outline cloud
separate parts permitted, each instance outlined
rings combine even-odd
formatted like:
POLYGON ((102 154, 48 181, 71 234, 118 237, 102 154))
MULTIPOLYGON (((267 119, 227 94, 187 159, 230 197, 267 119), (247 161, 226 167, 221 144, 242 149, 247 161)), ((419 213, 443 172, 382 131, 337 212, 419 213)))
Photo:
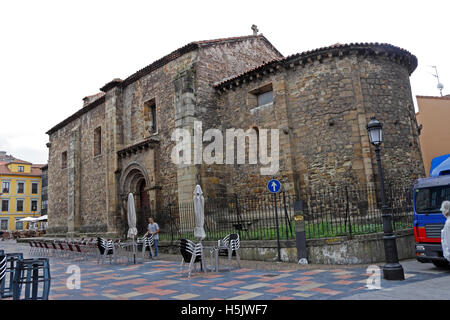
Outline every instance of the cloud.
POLYGON ((11 137, 5 136, 0 136, 0 151, 6 151, 8 155, 10 154, 17 158, 34 163, 38 163, 40 164, 47 163, 48 159, 48 150, 45 146, 45 142, 41 142, 40 139, 30 134, 25 135, 11 137), (36 147, 42 145, 45 147, 36 147))

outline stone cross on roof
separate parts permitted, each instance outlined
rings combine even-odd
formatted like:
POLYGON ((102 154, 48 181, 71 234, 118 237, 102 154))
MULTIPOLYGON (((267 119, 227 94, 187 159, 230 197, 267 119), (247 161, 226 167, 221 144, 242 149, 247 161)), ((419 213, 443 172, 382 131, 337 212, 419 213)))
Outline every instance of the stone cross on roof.
POLYGON ((256 36, 257 35, 259 30, 258 29, 256 25, 254 23, 251 27, 251 28, 253 31, 253 35, 256 36))

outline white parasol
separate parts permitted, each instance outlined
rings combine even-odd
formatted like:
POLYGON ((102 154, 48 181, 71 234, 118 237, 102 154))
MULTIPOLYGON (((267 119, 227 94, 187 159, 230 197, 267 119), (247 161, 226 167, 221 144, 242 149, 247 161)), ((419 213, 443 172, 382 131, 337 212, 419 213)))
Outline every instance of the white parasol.
POLYGON ((127 212, 128 224, 129 227, 127 236, 128 238, 132 238, 133 242, 133 251, 134 263, 136 263, 136 259, 135 240, 135 236, 137 235, 136 220, 136 212, 135 207, 134 198, 132 193, 129 193, 128 198, 128 202, 127 206, 128 208, 127 212))
POLYGON ((199 184, 195 188, 193 201, 194 201, 195 226, 194 231, 194 237, 199 238, 201 242, 206 236, 204 229, 204 199, 202 190, 199 184))

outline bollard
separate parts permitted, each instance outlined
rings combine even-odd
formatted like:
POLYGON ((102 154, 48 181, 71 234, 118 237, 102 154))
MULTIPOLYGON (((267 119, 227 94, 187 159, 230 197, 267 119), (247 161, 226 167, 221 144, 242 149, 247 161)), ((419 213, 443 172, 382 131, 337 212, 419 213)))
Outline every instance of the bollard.
POLYGON ((38 258, 36 259, 24 259, 18 262, 15 271, 13 283, 13 300, 48 300, 50 288, 50 268, 48 258, 38 258), (24 295, 22 299, 22 289, 24 289, 24 295))
POLYGON ((295 223, 296 237, 297 255, 298 263, 303 264, 308 264, 307 258, 306 239, 305 227, 304 216, 302 215, 303 209, 303 205, 302 201, 294 201, 294 217, 295 223))
POLYGON ((6 254, 6 263, 7 263, 5 276, 4 281, 2 281, 0 288, 0 297, 3 298, 12 297, 13 293, 13 281, 14 277, 15 269, 17 265, 17 262, 23 260, 23 254, 21 253, 10 253, 6 254), (8 278, 10 280, 7 282, 8 278))

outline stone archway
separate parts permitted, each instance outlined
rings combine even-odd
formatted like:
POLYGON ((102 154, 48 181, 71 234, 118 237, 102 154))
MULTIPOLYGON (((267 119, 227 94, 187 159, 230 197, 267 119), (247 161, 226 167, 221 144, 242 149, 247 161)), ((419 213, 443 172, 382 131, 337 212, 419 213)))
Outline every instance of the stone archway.
POLYGON ((127 200, 129 192, 133 193, 135 201, 136 213, 136 226, 138 231, 138 235, 143 235, 146 231, 148 217, 151 215, 150 200, 148 191, 149 183, 149 176, 146 169, 138 163, 131 163, 124 171, 120 179, 120 188, 122 203, 122 221, 125 222, 123 227, 124 231, 128 230, 127 217, 127 200))

